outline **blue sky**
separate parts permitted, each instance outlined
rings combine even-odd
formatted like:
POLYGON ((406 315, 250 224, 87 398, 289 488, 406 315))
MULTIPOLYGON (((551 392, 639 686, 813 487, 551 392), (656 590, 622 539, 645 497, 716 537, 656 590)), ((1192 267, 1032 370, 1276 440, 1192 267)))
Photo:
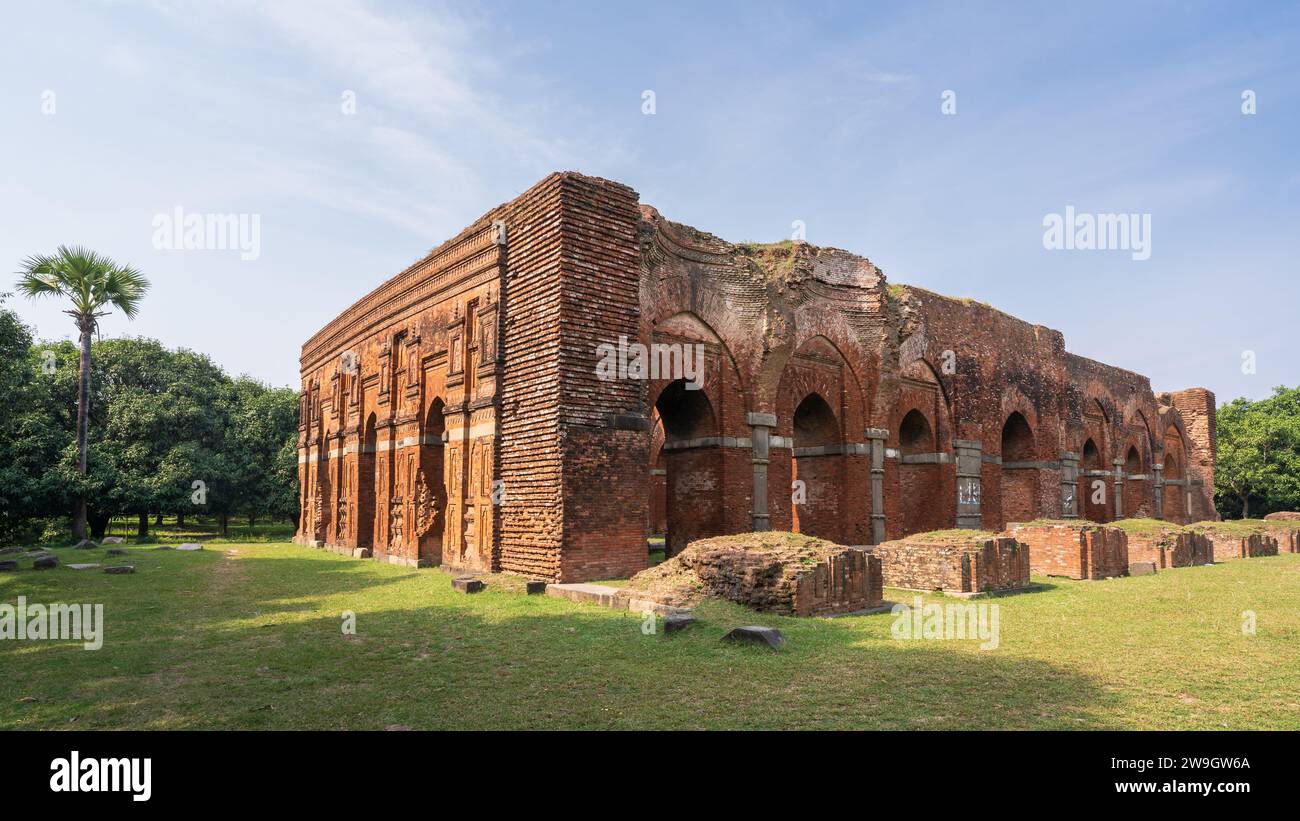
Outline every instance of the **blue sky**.
MULTIPOLYGON (((552 170, 572 169, 624 181, 667 216, 735 241, 787 239, 793 220, 805 222, 808 241, 863 253, 895 281, 980 299, 1024 319, 1062 330, 1071 351, 1148 374, 1156 391, 1203 384, 1224 400, 1300 383, 1294 336, 1300 300, 1300 5, 1261 3, 986 4, 982 3, 373 3, 354 0, 253 3, 27 3, 6 9, 0 67, 0 263, 15 271, 23 256, 81 242, 143 269, 154 285, 137 321, 106 317, 104 335, 141 334, 209 353, 228 370, 295 387, 300 343, 340 310, 499 202, 510 199, 552 170), (1151 259, 1137 262, 1128 251, 1050 251, 1043 247, 1043 218, 1072 204, 1080 212, 1150 214, 1151 259), (244 261, 237 250, 155 249, 153 219, 179 207, 187 213, 258 214, 261 255, 244 261), (956 92, 956 115, 940 112, 945 90, 956 92), (1241 113, 1244 90, 1255 92, 1257 114, 1241 113), (645 90, 655 92, 655 114, 641 113, 645 90), (1244 351, 1256 356, 1256 374, 1242 373, 1244 351), (355 93, 355 114, 342 112, 345 91, 355 93)), ((56 305, 8 301, 43 338, 70 337, 73 327, 56 305)))

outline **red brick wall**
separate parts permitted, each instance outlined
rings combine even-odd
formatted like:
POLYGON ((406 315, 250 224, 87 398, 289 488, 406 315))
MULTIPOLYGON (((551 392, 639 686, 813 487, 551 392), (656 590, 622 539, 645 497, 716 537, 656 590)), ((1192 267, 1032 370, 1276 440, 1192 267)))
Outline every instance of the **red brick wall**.
POLYGON ((672 450, 665 453, 665 462, 667 466, 667 516, 668 524, 666 544, 668 557, 677 554, 692 540, 725 534, 722 517, 723 494, 722 467, 723 449, 715 446, 672 450))
MULTIPOLYGON (((1201 388, 1178 392, 1162 407, 1144 376, 1069 354, 1059 332, 1013 318, 987 305, 887 283, 879 269, 863 257, 803 243, 735 244, 663 218, 624 185, 572 173, 550 175, 512 202, 500 206, 341 313, 302 347, 303 415, 300 426, 304 512, 323 494, 319 520, 305 515, 298 539, 313 538, 320 523, 326 539, 346 548, 372 492, 375 553, 407 561, 430 557, 436 543, 413 529, 423 519, 408 455, 434 471, 422 444, 428 409, 445 402, 448 440, 442 454, 446 498, 441 553, 467 566, 563 580, 632 573, 645 562, 644 532, 663 517, 679 548, 688 537, 750 530, 754 507, 750 412, 777 419, 768 469, 768 511, 772 529, 798 528, 844 543, 865 544, 871 539, 871 479, 865 449, 867 427, 886 429, 889 449, 897 451, 899 419, 912 408, 927 415, 938 465, 901 464, 896 455, 884 461, 884 528, 889 536, 955 524, 954 438, 979 441, 984 455, 981 513, 986 527, 1000 528, 1009 520, 1060 515, 1059 459, 1093 437, 1105 468, 1131 442, 1139 442, 1145 466, 1158 458, 1171 421, 1187 423, 1189 475, 1202 480, 1190 515, 1206 514, 1213 473, 1213 396, 1201 388), (652 513, 650 413, 663 383, 597 378, 596 348, 622 337, 648 344, 661 340, 697 341, 708 349, 704 389, 715 415, 713 455, 688 454, 663 481, 663 514, 652 513), (815 392, 834 416, 836 454, 791 461, 792 419, 798 405, 815 392), (374 412, 385 447, 375 456, 374 480, 356 455, 364 419, 374 412), (1031 431, 1030 453, 1002 454, 1001 431, 1012 413, 1023 415, 1031 431), (790 484, 796 476, 809 483, 809 502, 794 517, 790 484), (340 371, 339 358, 353 350, 361 361, 356 379, 340 371), (993 458, 1046 466, 1001 470, 993 458), (506 225, 506 243, 494 243, 496 219, 506 225), (489 501, 496 481, 504 492, 501 505, 489 501)), ((1134 498, 1124 514, 1143 509, 1134 498)))
POLYGON ((1195 563, 1194 534, 1169 531, 1151 534, 1128 534, 1129 563, 1152 562, 1157 569, 1191 566, 1195 563))
POLYGON ((1260 534, 1245 536, 1208 531, 1204 533, 1211 546, 1213 562, 1220 562, 1237 559, 1265 556, 1273 556, 1278 554, 1278 540, 1272 536, 1260 534))
POLYGON ((563 533, 561 581, 630 576, 647 565, 645 529, 650 504, 646 468, 650 458, 646 382, 633 379, 600 380, 597 369, 599 344, 617 344, 620 336, 636 339, 640 319, 637 193, 619 183, 568 174, 563 179, 563 250, 559 349, 560 436, 563 446, 563 533))
POLYGON ((1089 525, 1062 524, 1050 525, 1015 526, 1009 533, 1028 547, 1032 572, 1040 575, 1059 576, 1077 579, 1104 579, 1128 574, 1129 556, 1126 533, 1118 528, 1089 525))
POLYGON ((1013 538, 973 539, 964 542, 929 541, 922 535, 908 539, 889 541, 870 549, 881 560, 885 586, 927 591, 938 590, 951 593, 973 593, 1021 588, 1029 584, 1030 569, 1029 552, 1013 538))

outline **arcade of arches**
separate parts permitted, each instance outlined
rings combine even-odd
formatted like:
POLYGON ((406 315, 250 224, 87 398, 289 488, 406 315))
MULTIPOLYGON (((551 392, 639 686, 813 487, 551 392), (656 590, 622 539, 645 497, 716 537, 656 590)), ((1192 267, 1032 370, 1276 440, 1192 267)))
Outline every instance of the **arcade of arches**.
POLYGON ((662 535, 670 556, 697 538, 753 530, 794 530, 848 545, 871 544, 917 532, 956 527, 998 528, 1042 517, 1097 520, 1146 515, 1181 522, 1213 517, 1214 396, 1202 387, 1156 395, 1145 377, 1069 353, 1059 332, 1016 319, 980 303, 893 283, 867 258, 804 243, 734 244, 664 218, 625 185, 570 172, 550 175, 518 198, 498 207, 345 310, 303 346, 299 462, 303 496, 298 541, 405 564, 519 573, 556 582, 630 576, 647 565, 647 536, 662 535))

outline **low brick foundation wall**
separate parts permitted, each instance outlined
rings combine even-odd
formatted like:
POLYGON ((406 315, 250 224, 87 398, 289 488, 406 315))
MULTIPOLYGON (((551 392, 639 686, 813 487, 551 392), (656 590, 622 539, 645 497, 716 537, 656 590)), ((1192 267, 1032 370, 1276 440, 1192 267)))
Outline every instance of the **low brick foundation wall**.
POLYGON ((1129 563, 1150 561, 1159 569, 1173 568, 1207 564, 1212 561, 1212 551, 1210 543, 1202 534, 1171 530, 1152 533, 1127 533, 1129 563))
POLYGON ((764 532, 706 539, 690 543, 680 554, 633 577, 622 593, 675 606, 690 606, 702 594, 729 599, 761 611, 806 616, 828 616, 882 607, 884 586, 880 559, 865 549, 834 544, 795 534, 764 532))
POLYGON ((1055 524, 1014 524, 1007 530, 1011 536, 1027 546, 1032 572, 1043 575, 1096 580, 1127 575, 1130 560, 1127 534, 1118 528, 1092 524, 1059 523, 1055 524))
POLYGON ((886 542, 870 548, 872 555, 879 557, 886 586, 926 591, 940 590, 944 592, 965 594, 1020 589, 1028 586, 1030 572, 1029 553, 1015 538, 974 536, 967 541, 927 540, 925 533, 899 540, 886 542))
POLYGON ((1218 562, 1236 559, 1264 556, 1274 556, 1278 554, 1278 539, 1264 533, 1245 535, 1204 530, 1204 535, 1211 544, 1213 561, 1218 562))
POLYGON ((1300 553, 1300 530, 1289 527, 1271 527, 1266 527, 1267 533, 1277 541, 1277 553, 1300 553))

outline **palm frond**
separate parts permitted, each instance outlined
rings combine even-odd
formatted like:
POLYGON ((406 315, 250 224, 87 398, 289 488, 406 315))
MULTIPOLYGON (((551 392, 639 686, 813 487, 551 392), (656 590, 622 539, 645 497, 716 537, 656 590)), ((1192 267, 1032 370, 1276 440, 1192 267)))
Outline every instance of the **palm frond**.
POLYGON ((129 318, 134 318, 150 284, 140 271, 130 266, 120 265, 110 258, 82 246, 60 246, 54 255, 33 255, 26 258, 18 272, 20 278, 16 289, 30 298, 45 296, 64 296, 73 303, 73 316, 91 318, 101 313, 101 308, 110 305, 117 307, 129 318))

